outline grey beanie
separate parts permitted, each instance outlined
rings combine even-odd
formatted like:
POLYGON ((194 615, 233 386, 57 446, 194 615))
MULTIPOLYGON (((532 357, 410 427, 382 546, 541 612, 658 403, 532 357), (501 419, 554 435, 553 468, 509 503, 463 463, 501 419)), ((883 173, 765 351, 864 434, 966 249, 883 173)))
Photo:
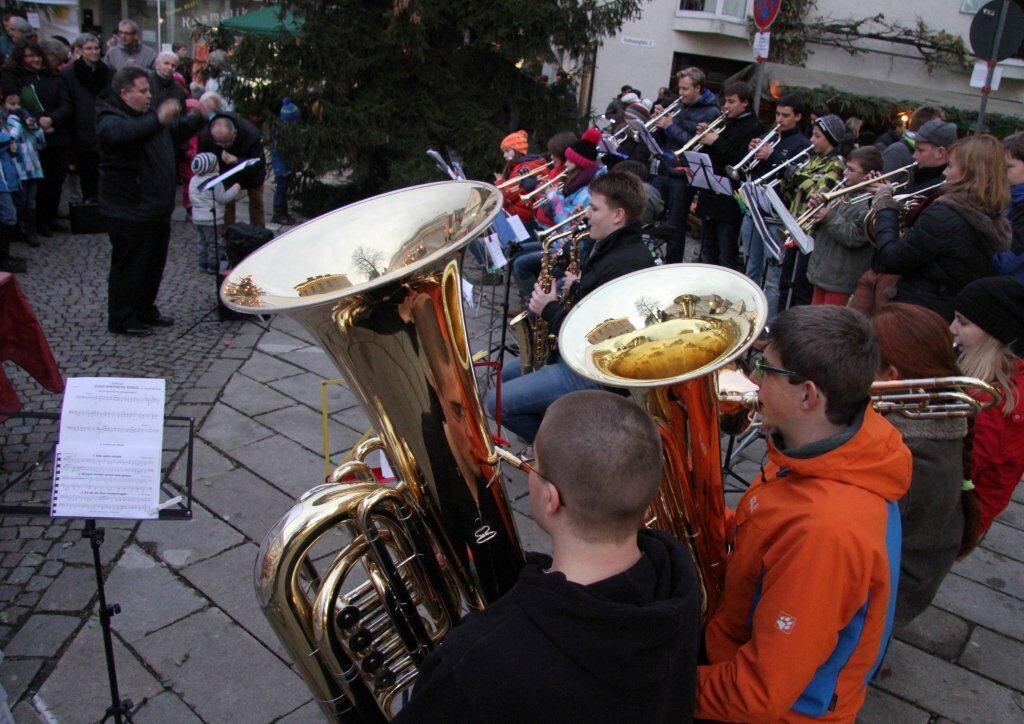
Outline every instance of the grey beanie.
POLYGON ((192 160, 191 167, 193 174, 198 175, 204 175, 212 172, 217 166, 217 158, 213 153, 203 152, 196 155, 192 160))
POLYGON ((830 114, 818 118, 814 123, 826 137, 833 147, 837 147, 845 137, 847 130, 843 121, 836 114, 830 114))

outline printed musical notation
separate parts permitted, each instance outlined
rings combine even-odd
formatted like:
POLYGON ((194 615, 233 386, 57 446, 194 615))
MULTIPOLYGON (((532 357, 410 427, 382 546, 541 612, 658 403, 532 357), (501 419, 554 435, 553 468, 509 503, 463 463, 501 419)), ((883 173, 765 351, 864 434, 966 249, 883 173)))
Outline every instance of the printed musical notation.
POLYGON ((161 379, 121 378, 70 378, 68 382, 62 407, 59 438, 55 459, 51 515, 69 517, 150 519, 158 517, 165 382, 161 379))

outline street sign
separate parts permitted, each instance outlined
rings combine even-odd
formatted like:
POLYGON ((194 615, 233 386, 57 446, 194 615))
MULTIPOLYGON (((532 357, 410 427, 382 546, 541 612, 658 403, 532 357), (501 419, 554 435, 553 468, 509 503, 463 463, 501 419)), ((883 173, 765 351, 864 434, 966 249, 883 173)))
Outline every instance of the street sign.
POLYGON ((782 0, 754 0, 753 7, 753 13, 754 21, 759 30, 763 32, 768 31, 776 19, 779 13, 782 0))
POLYGON ((1024 40, 1024 10, 1019 3, 1009 0, 991 0, 977 12, 971 25, 969 37, 973 52, 979 59, 1001 61, 1015 55, 1024 40), (1000 16, 1003 9, 1004 1, 1007 7, 1007 12, 997 52, 993 55, 995 48, 1000 16))

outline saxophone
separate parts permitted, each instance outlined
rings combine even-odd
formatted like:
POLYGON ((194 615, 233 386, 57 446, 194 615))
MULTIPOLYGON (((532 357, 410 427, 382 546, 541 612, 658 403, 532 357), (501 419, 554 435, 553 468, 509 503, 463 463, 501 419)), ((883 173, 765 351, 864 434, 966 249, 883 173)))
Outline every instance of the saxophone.
MULTIPOLYGON (((548 323, 538 314, 533 322, 531 356, 532 354, 532 369, 536 370, 546 365, 552 352, 552 341, 548 323)), ((547 293, 551 291, 554 280, 552 274, 552 269, 554 262, 554 254, 558 252, 552 246, 551 240, 546 240, 542 246, 541 266, 537 282, 543 292, 547 293)))

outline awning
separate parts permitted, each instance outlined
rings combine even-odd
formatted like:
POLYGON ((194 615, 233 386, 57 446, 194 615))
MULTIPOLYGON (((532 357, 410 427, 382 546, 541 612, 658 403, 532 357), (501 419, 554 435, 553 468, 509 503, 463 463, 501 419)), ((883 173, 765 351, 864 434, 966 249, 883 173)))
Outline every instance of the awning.
MULTIPOLYGON (((765 63, 766 80, 765 89, 774 81, 788 87, 816 88, 827 85, 834 87, 852 95, 871 96, 899 101, 909 101, 917 105, 930 104, 946 108, 957 108, 967 111, 978 111, 981 99, 980 90, 971 88, 962 92, 907 85, 865 77, 851 76, 774 63, 765 63)), ((987 107, 989 113, 1024 118, 1024 102, 996 98, 990 95, 987 107)))
POLYGON ((279 38, 298 35, 303 25, 303 18, 294 16, 290 11, 282 13, 282 8, 278 6, 268 6, 255 11, 225 19, 219 24, 221 28, 233 33, 275 38, 279 38))

